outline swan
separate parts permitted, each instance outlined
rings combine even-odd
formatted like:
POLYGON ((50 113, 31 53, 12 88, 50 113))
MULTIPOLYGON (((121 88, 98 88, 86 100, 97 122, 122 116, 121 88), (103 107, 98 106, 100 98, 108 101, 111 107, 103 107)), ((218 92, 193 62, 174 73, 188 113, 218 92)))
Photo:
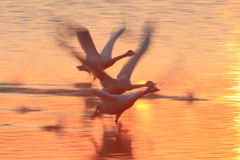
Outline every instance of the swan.
POLYGON ((94 89, 90 90, 88 90, 88 92, 94 95, 98 96, 101 101, 97 106, 94 115, 91 117, 93 118, 96 116, 98 111, 102 113, 113 115, 116 115, 115 123, 118 123, 118 120, 125 110, 126 110, 133 106, 134 103, 140 98, 149 93, 151 93, 159 91, 159 89, 155 87, 155 84, 154 84, 144 89, 146 90, 141 90, 136 92, 126 93, 128 94, 116 95, 110 94, 104 91, 94 89))
MULTIPOLYGON (((123 33, 126 28, 126 24, 124 24, 124 27, 123 27, 118 31, 113 34, 103 49, 101 53, 98 53, 98 52, 95 46, 89 31, 88 29, 82 26, 78 26, 77 28, 74 28, 75 31, 79 42, 86 54, 86 61, 93 61, 98 64, 98 65, 104 69, 111 67, 115 62, 125 57, 131 56, 135 54, 134 53, 132 50, 128 50, 126 53, 121 55, 114 58, 112 58, 112 53, 113 47, 115 43, 119 36, 123 33)), ((89 72, 89 70, 83 65, 79 65, 81 66, 77 66, 77 69, 81 71, 85 71, 89 72)))
POLYGON ((95 61, 88 61, 86 60, 72 47, 67 44, 62 40, 58 39, 60 47, 64 49, 69 49, 73 56, 74 56, 79 60, 81 61, 83 65, 87 67, 87 69, 91 71, 93 75, 99 79, 101 84, 103 88, 102 90, 107 92, 111 94, 121 94, 127 91, 138 88, 143 87, 148 87, 154 84, 152 81, 148 81, 144 84, 132 84, 130 80, 133 71, 137 63, 141 57, 145 52, 149 46, 151 34, 153 29, 148 26, 148 27, 145 28, 145 36, 143 40, 140 44, 140 47, 136 53, 129 60, 123 67, 117 77, 117 79, 115 79, 111 77, 106 73, 103 70, 95 61))

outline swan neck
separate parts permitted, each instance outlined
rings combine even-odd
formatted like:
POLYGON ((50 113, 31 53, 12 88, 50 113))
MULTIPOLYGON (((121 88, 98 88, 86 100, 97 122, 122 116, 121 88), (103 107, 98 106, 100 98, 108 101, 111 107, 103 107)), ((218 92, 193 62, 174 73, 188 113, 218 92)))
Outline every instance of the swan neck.
POLYGON ((127 56, 125 55, 127 54, 123 54, 121 55, 120 55, 116 57, 115 57, 112 59, 113 63, 114 63, 119 60, 127 56))
POLYGON ((146 90, 135 92, 137 93, 133 96, 132 101, 134 102, 138 100, 138 99, 142 97, 148 93, 147 88, 146 90))

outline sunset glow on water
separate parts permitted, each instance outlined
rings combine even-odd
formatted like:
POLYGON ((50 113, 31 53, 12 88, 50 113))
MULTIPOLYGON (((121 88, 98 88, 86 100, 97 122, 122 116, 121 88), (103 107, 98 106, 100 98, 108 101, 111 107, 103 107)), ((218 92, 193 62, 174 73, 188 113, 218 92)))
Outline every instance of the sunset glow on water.
MULTIPOLYGON (((0 160, 19 159, 31 160, 36 159, 119 159, 154 160, 158 159, 175 160, 210 160, 214 159, 221 160, 240 159, 240 62, 240 49, 239 38, 240 24, 239 19, 240 13, 239 9, 240 4, 237 0, 221 1, 213 0, 207 1, 203 0, 193 1, 181 0, 151 1, 83 1, 79 0, 63 1, 57 0, 53 1, 39 0, 15 2, 8 0, 1 0, 0 5, 0 48, 1 52, 0 63, 0 160), (128 30, 116 41, 113 51, 113 58, 130 50, 136 51, 140 39, 142 23, 147 19, 157 21, 150 46, 135 68, 131 78, 132 84, 142 84, 149 80, 154 82, 160 91, 140 99, 129 109, 125 111, 119 119, 119 123, 115 124, 113 115, 101 114, 93 120, 90 118, 99 102, 99 98, 92 96, 76 96, 76 92, 82 88, 75 88, 77 83, 89 84, 93 78, 88 73, 78 71, 75 67, 82 64, 59 47, 54 39, 54 30, 61 21, 71 20, 88 28, 91 34, 97 49, 100 52, 108 40, 113 29, 119 29, 125 19, 128 30), (62 94, 56 94, 57 90, 62 94)), ((105 71, 115 79, 129 58, 124 58, 105 71)), ((76 38, 71 40, 79 52, 84 53, 76 38)), ((102 89, 97 79, 91 86, 94 88, 102 89)))

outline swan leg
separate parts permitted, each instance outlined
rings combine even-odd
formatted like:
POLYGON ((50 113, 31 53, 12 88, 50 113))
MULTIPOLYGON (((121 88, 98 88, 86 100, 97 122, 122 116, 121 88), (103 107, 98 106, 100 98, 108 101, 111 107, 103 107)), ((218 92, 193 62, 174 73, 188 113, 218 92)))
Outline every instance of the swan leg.
POLYGON ((118 120, 124 111, 123 112, 117 113, 116 116, 115 122, 117 125, 118 121, 118 120))
POLYGON ((94 113, 91 117, 91 119, 94 119, 96 117, 98 109, 99 109, 99 105, 98 104, 94 113))
POLYGON ((91 82, 92 84, 96 79, 96 77, 94 76, 91 82))

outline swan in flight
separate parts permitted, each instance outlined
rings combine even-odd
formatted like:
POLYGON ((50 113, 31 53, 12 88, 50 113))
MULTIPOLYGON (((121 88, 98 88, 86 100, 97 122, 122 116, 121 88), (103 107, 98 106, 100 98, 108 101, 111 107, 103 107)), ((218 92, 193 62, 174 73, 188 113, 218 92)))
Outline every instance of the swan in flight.
POLYGON ((121 94, 127 91, 138 88, 144 87, 148 87, 154 85, 153 81, 148 81, 144 84, 132 84, 130 80, 133 71, 137 63, 143 54, 144 54, 148 47, 150 42, 151 34, 153 30, 154 29, 148 26, 145 29, 145 36, 139 46, 140 46, 136 53, 129 60, 123 67, 117 77, 117 79, 115 79, 111 77, 106 73, 103 70, 98 64, 93 61, 88 61, 83 58, 75 49, 67 44, 63 41, 59 39, 57 39, 59 42, 60 47, 64 49, 69 49, 72 54, 74 56, 81 61, 84 66, 86 66, 87 69, 91 71, 93 75, 99 79, 104 91, 105 91, 111 94, 121 94))
POLYGON ((91 117, 93 118, 96 116, 98 111, 102 113, 113 115, 116 115, 115 123, 119 122, 118 121, 118 120, 125 110, 126 110, 133 106, 136 101, 140 98, 149 93, 151 93, 159 91, 159 89, 155 87, 155 85, 154 84, 144 89, 146 90, 141 90, 133 93, 129 93, 120 95, 116 95, 110 94, 104 91, 91 89, 93 90, 88 90, 90 93, 99 97, 101 101, 97 106, 94 115, 91 117))
MULTIPOLYGON (((123 33, 126 28, 126 27, 125 23, 123 28, 113 34, 105 46, 100 54, 98 52, 95 46, 89 31, 88 29, 82 26, 78 26, 77 28, 74 28, 75 31, 79 42, 86 54, 86 61, 92 61, 96 63, 101 67, 104 69, 108 68, 114 64, 117 61, 125 57, 131 56, 135 54, 134 53, 132 50, 128 50, 126 53, 121 55, 114 58, 112 58, 112 53, 113 47, 115 43, 119 36, 123 33)), ((85 71, 89 72, 89 70, 83 65, 79 66, 77 66, 77 69, 81 71, 85 71)))

